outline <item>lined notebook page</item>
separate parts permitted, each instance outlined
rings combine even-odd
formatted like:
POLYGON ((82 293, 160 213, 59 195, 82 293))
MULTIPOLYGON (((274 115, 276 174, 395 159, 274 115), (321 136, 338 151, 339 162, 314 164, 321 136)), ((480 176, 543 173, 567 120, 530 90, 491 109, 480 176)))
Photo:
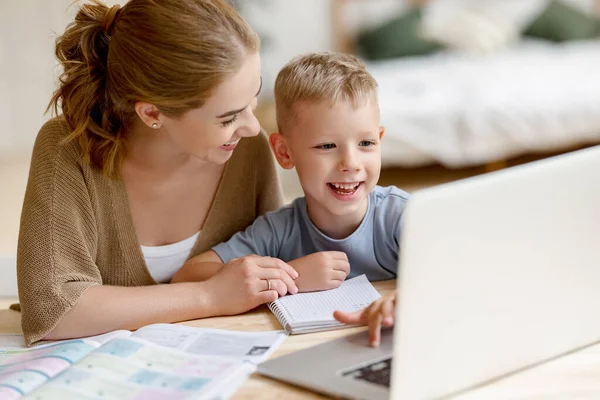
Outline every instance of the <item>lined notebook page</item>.
POLYGON ((353 311, 361 309, 367 306, 380 297, 377 291, 367 279, 365 275, 360 276, 344 281, 338 288, 319 292, 302 293, 283 297, 270 304, 269 307, 276 315, 284 327, 288 324, 298 324, 327 321, 334 321, 333 314, 334 310, 349 311, 353 311), (276 314, 280 313, 282 318, 276 314))

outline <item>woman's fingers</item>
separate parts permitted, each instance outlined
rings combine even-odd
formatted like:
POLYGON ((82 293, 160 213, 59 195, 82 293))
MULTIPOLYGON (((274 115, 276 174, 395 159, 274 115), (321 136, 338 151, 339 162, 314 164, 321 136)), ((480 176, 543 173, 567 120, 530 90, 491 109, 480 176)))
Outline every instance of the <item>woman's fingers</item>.
POLYGON ((288 289, 286 285, 282 280, 276 279, 263 279, 264 285, 262 286, 265 286, 263 291, 272 290, 276 291, 280 297, 284 296, 288 293, 288 289))
MULTIPOLYGON (((278 281, 282 282, 285 287, 285 291, 281 294, 282 296, 288 293, 294 294, 298 292, 298 289, 296 285, 294 280, 289 276, 287 272, 277 268, 260 268, 257 274, 257 278, 264 280, 269 280, 272 286, 275 285, 273 288, 280 287, 278 281)), ((265 286, 261 285, 260 290, 265 286)))
POLYGON ((274 290, 268 290, 266 291, 262 291, 257 293, 257 295, 253 298, 254 300, 254 304, 252 305, 251 309, 263 304, 269 303, 276 300, 279 296, 278 292, 274 290))
POLYGON ((273 268, 280 269, 286 272, 292 279, 296 279, 298 276, 298 272, 292 267, 288 264, 281 260, 277 258, 271 257, 264 257, 256 256, 256 263, 259 267, 266 268, 273 268))

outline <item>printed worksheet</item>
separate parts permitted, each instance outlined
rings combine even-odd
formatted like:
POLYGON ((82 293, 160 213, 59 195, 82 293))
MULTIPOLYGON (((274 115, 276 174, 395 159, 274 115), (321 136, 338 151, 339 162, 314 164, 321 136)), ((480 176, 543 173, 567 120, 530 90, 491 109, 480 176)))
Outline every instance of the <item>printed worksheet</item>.
POLYGON ((205 328, 196 328, 179 325, 161 324, 153 324, 138 330, 130 336, 133 337, 142 338, 163 346, 179 349, 191 354, 206 355, 215 355, 232 358, 242 361, 246 361, 257 365, 266 359, 287 337, 286 331, 248 332, 242 332, 226 330, 205 328))
POLYGON ((100 346, 96 343, 80 340, 76 340, 45 345, 40 348, 7 350, 0 351, 0 399, 7 400, 17 399, 36 388, 42 385, 52 378, 58 375, 100 346))
MULTIPOLYGON (((182 399, 207 393, 214 398, 227 398, 287 337, 286 331, 243 332, 165 324, 153 324, 133 332, 122 330, 82 339, 56 342, 47 342, 32 348, 5 347, 0 349, 0 399, 13 400, 21 398, 52 399, 76 398, 127 399, 158 399, 167 398, 182 399)), ((18 345, 19 337, 10 342, 18 345)))
POLYGON ((254 369, 252 364, 229 358, 214 356, 200 356, 157 345, 141 339, 130 337, 128 338, 116 338, 96 349, 54 378, 25 395, 22 399, 51 400, 61 400, 69 398, 96 399, 118 399, 122 400, 153 399, 223 398, 223 393, 229 393, 231 383, 240 382, 240 378, 247 377, 254 369))

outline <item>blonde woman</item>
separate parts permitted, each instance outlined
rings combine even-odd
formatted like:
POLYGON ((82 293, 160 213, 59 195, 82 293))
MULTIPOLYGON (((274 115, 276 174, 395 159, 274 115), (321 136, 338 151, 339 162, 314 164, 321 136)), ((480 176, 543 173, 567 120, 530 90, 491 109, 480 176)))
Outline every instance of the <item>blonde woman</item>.
POLYGON ((150 323, 176 321, 240 313, 296 290, 296 271, 282 261, 266 257, 249 256, 231 261, 205 282, 165 284, 188 258, 207 250, 249 225, 257 216, 281 206, 282 199, 272 156, 253 112, 261 85, 258 37, 233 8, 221 0, 130 0, 126 5, 109 8, 96 0, 82 6, 76 17, 56 43, 56 54, 65 70, 49 106, 63 113, 42 126, 36 141, 22 214, 18 253, 18 277, 23 329, 28 345, 43 339, 62 339, 87 336, 118 329, 135 329, 150 323))

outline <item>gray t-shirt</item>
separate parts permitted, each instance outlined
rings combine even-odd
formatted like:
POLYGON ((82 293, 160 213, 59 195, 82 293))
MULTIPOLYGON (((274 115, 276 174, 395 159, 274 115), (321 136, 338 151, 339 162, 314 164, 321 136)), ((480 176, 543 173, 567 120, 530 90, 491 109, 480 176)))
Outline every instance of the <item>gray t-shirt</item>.
POLYGON ((287 262, 315 252, 328 251, 340 251, 347 254, 351 268, 350 277, 366 274, 368 280, 382 280, 395 278, 397 271, 400 233, 400 219, 409 195, 395 186, 384 187, 376 186, 369 195, 367 212, 359 227, 348 237, 338 240, 326 236, 314 225, 308 216, 306 202, 304 197, 296 199, 292 204, 259 217, 245 231, 236 233, 230 240, 212 248, 225 263, 232 259, 252 254, 275 257, 287 262))

